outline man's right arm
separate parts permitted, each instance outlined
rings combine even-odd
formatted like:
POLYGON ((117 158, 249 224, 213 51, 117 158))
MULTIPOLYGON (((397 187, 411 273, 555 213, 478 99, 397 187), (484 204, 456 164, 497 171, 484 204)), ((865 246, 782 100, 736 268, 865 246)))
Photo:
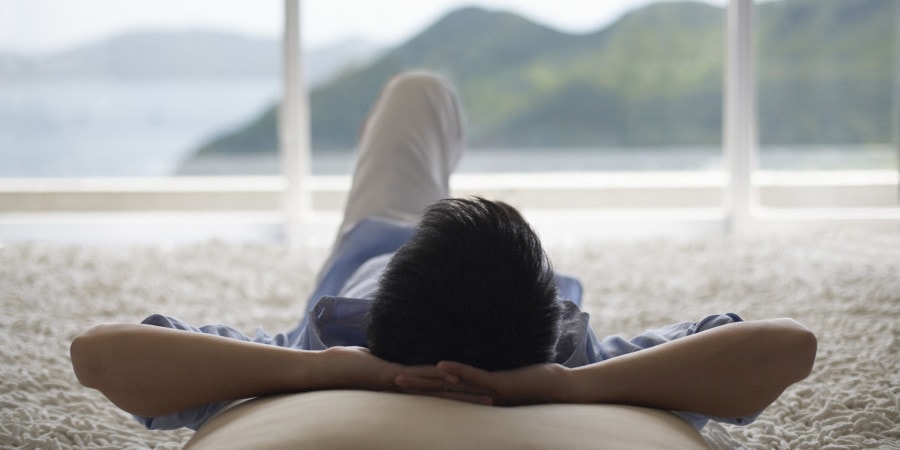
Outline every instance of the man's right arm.
POLYGON ((293 349, 261 344, 194 332, 169 329, 150 325, 108 324, 96 326, 76 337, 69 348, 75 375, 83 385, 97 389, 123 410, 139 416, 159 416, 218 401, 242 399, 270 394, 339 388, 379 390, 396 390, 395 379, 400 373, 422 378, 428 387, 443 386, 455 378, 440 371, 433 366, 407 367, 380 360, 361 348, 340 347, 318 352, 293 349))

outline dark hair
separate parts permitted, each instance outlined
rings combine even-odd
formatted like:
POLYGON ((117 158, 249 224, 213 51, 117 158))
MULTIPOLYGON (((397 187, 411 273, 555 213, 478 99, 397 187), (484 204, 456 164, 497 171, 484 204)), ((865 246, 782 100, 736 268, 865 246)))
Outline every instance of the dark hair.
POLYGON ((408 365, 434 364, 442 360, 457 361, 488 370, 499 370, 552 361, 558 336, 561 307, 556 298, 556 284, 549 261, 536 234, 515 208, 501 202, 494 202, 477 197, 469 199, 445 199, 428 208, 412 237, 398 251, 385 268, 373 301, 367 333, 371 352, 380 358, 408 365))

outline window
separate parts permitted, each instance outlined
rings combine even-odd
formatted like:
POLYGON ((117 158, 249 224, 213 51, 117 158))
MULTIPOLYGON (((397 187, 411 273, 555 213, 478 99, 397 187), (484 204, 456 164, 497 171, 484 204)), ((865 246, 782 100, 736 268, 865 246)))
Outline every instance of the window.
MULTIPOLYGON (((275 104, 284 99, 280 77, 294 66, 280 67, 284 8, 294 2, 236 0, 229 2, 155 2, 152 9, 142 2, 139 14, 155 17, 217 16, 223 11, 270 10, 268 25, 239 25, 248 34, 230 39, 227 52, 197 51, 217 46, 224 36, 178 25, 145 36, 122 30, 114 39, 95 39, 84 51, 32 56, 0 53, 0 213, 63 211, 285 211, 303 179, 314 209, 337 211, 346 192, 354 142, 359 126, 385 80, 402 69, 425 68, 443 73, 457 83, 468 113, 470 151, 463 163, 459 194, 479 193, 511 200, 527 208, 605 210, 618 219, 625 210, 654 210, 636 220, 671 220, 681 212, 719 225, 743 187, 755 194, 739 202, 743 211, 757 204, 767 207, 829 206, 878 209, 878 223, 897 224, 897 79, 897 6, 891 1, 790 0, 693 3, 642 0, 629 2, 601 21, 564 26, 552 12, 593 7, 553 3, 551 11, 513 10, 526 3, 495 0, 461 8, 452 2, 399 6, 389 22, 357 2, 303 2, 301 31, 307 48, 303 58, 311 111, 312 178, 279 155, 275 104), (735 74, 726 74, 726 59, 757 66, 749 83, 736 88, 745 97, 724 101, 744 108, 744 167, 736 170, 721 149, 729 146, 723 101, 735 74), (395 34, 386 41, 313 41, 317 28, 326 23, 340 23, 363 32, 369 23, 395 34), (755 34, 756 53, 729 46, 732 23, 726 23, 726 11, 736 11, 755 34)), ((1 27, 0 39, 22 33, 24 41, 38 40, 23 30, 47 31, 58 16, 109 17, 110 8, 133 9, 134 2, 59 2, 45 1, 11 3, 21 25, 1 27)), ((239 13, 238 23, 253 16, 239 13)))
POLYGON ((759 123, 760 165, 763 170, 897 170, 896 119, 898 89, 895 64, 897 57, 898 8, 896 1, 882 0, 856 2, 839 0, 782 0, 757 4, 759 123))
POLYGON ((780 0, 756 3, 759 166, 758 182, 769 187, 760 191, 759 204, 772 207, 791 206, 861 208, 897 206, 898 143, 897 139, 898 81, 896 62, 900 54, 897 37, 900 12, 897 2, 890 0, 853 1, 837 0, 780 0))
MULTIPOLYGON (((311 95, 313 170, 317 173, 348 173, 348 164, 324 163, 350 157, 358 129, 379 88, 390 76, 404 69, 430 69, 446 75, 458 88, 468 117, 468 153, 459 169, 464 173, 575 171, 656 171, 721 170, 722 89, 724 60, 724 8, 718 3, 690 3, 614 1, 593 5, 576 2, 540 6, 519 2, 484 1, 435 6, 419 13, 433 18, 383 50, 370 64, 360 65, 340 77, 313 88, 311 95)), ((375 35, 387 35, 397 22, 351 15, 358 25, 375 35)), ((339 2, 330 6, 309 2, 304 24, 314 27, 327 21, 329 8, 340 8, 339 2)))
MULTIPOLYGON (((232 128, 243 126, 271 106, 280 95, 281 2, 247 0, 188 2, 169 0, 151 2, 91 0, 79 1, 15 1, 2 4, 10 25, 2 33, 4 50, 0 59, 0 177, 165 177, 175 175, 277 173, 277 155, 242 157, 239 165, 216 159, 196 161, 193 154, 202 152, 232 128)), ((243 154, 253 155, 253 142, 243 145, 243 154)))

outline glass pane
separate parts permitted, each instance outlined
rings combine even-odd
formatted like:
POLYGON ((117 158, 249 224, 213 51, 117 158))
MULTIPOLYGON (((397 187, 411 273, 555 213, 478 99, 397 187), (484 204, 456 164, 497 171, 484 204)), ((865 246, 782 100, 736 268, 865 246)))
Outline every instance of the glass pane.
MULTIPOLYGON (((338 0, 327 2, 303 2, 303 26, 311 101, 314 173, 349 173, 355 139, 364 116, 387 78, 405 69, 431 69, 445 74, 458 85, 467 113, 470 151, 462 171, 600 170, 671 170, 720 168, 721 114, 724 17, 721 3, 681 3, 627 0, 590 5, 580 1, 545 2, 489 1, 490 7, 463 7, 471 2, 362 2, 338 0)), ((154 2, 87 0, 82 2, 13 0, 2 4, 12 26, 0 34, 7 52, 0 60, 0 176, 153 176, 177 174, 278 173, 275 103, 278 95, 278 42, 281 25, 281 2, 230 1, 154 2), (46 35, 92 29, 91 40, 72 39, 41 55, 24 50, 46 35), (215 28, 231 38, 184 31, 208 28, 210 17, 229 16, 215 28), (157 24, 164 31, 147 34, 157 24)))
POLYGON ((897 34, 900 21, 900 4, 894 0, 781 0, 761 2, 756 7, 758 34, 758 88, 760 167, 765 170, 897 170, 897 110, 898 76, 896 63, 900 60, 897 34))
MULTIPOLYGON (((182 1, 89 0, 70 2, 63 0, 13 0, 0 3, 0 8, 0 93, 0 177, 24 177, 165 176, 186 173, 277 172, 276 158, 248 158, 242 166, 191 165, 191 156, 221 134, 251 121, 278 99, 280 87, 280 37, 282 25, 282 2, 278 0, 182 1)), ((248 144, 241 150, 248 154, 260 149, 248 144)))
MULTIPOLYGON (((321 173, 346 173, 360 125, 383 83, 401 70, 425 68, 443 73, 457 85, 466 111, 469 154, 462 160, 461 172, 605 170, 689 170, 721 168, 721 148, 724 12, 721 4, 622 1, 595 3, 575 2, 538 6, 533 2, 506 2, 502 7, 453 7, 422 23, 421 28, 395 41, 369 62, 315 87, 311 94, 314 171, 321 173), (566 26, 563 12, 584 22, 579 27, 566 26)), ((311 27, 322 26, 329 18, 324 4, 308 1, 305 24, 311 27)), ((372 24, 355 15, 361 29, 376 23, 386 31, 397 24, 372 16, 372 24)), ((389 15, 404 8, 389 1, 378 4, 389 15)))

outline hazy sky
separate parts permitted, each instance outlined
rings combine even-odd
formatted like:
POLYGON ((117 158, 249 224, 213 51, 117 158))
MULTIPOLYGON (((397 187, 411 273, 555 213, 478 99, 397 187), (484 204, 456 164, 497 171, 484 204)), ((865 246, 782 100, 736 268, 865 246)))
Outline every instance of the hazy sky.
MULTIPOLYGON (((78 45, 134 30, 145 29, 181 30, 186 29, 210 29, 227 30, 253 36, 276 37, 281 33, 283 4, 282 0, 0 0, 0 50, 43 53, 78 45)), ((564 0, 301 0, 304 44, 309 47, 321 46, 355 37, 386 44, 393 44, 412 35, 448 11, 469 4, 516 11, 536 21, 574 32, 593 30, 605 25, 629 10, 655 0, 606 0, 600 1, 564 0)), ((708 3, 724 4, 725 0, 707 0, 708 3)))

